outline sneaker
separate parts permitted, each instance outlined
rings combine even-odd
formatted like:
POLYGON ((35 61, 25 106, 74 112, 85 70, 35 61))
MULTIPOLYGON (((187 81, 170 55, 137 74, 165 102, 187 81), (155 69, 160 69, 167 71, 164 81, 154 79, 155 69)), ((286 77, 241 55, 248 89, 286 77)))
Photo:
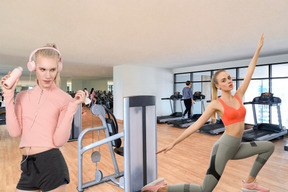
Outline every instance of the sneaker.
POLYGON ((259 185, 255 180, 253 183, 246 183, 244 180, 243 182, 242 191, 245 192, 270 192, 270 189, 264 187, 259 185))
POLYGON ((164 180, 164 178, 160 178, 146 185, 142 188, 141 192, 157 192, 158 189, 162 187, 167 185, 164 180))

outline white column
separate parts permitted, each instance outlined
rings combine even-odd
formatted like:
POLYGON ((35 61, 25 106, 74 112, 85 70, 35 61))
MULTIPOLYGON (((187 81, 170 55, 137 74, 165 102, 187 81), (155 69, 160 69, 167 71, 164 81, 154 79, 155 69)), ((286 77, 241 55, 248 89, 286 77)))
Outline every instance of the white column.
POLYGON ((143 66, 127 65, 122 65, 120 66, 115 66, 113 69, 113 77, 114 89, 113 96, 114 100, 113 107, 114 105, 113 111, 117 119, 123 120, 123 97, 141 95, 152 95, 156 96, 156 115, 167 115, 171 113, 169 103, 160 100, 164 97, 170 97, 173 93, 173 74, 170 69, 166 69, 150 67, 143 66))

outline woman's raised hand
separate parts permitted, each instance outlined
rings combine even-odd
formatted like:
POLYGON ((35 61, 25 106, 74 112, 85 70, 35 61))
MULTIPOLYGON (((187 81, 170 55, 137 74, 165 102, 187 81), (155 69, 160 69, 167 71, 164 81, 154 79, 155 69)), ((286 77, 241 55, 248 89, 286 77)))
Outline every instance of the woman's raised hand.
POLYGON ((11 72, 10 71, 7 75, 2 78, 0 83, 2 88, 3 92, 7 94, 8 93, 14 92, 19 80, 19 78, 17 78, 13 86, 9 89, 8 89, 4 86, 4 82, 10 77, 11 72))
POLYGON ((260 48, 261 49, 263 45, 264 39, 264 33, 262 33, 259 41, 258 48, 260 48))
POLYGON ((78 90, 77 93, 76 93, 74 98, 73 98, 72 102, 78 105, 85 102, 85 95, 84 91, 80 90, 78 90))

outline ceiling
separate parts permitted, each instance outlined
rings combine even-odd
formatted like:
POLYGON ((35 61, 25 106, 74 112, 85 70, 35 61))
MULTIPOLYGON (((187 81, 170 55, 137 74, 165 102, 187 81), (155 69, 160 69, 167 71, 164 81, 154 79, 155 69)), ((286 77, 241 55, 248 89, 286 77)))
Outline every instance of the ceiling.
POLYGON ((29 56, 32 51, 48 42, 55 42, 62 54, 64 68, 61 76, 77 78, 98 78, 113 77, 113 66, 124 65, 137 65, 166 68, 174 68, 251 58, 257 46, 261 33, 265 33, 265 42, 260 56, 268 56, 288 53, 288 0, 273 0, 220 0, 214 1, 202 0, 115 0, 88 0, 84 1, 74 0, 65 1, 53 0, 46 1, 32 0, 11 0, 9 1, 1 1, 0 8, 0 67, 2 75, 18 65, 25 67, 29 56))

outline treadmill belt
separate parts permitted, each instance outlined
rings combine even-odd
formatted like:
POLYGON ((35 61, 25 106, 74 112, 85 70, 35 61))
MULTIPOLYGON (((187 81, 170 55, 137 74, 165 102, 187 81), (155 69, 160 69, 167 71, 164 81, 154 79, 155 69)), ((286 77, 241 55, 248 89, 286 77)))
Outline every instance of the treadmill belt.
POLYGON ((222 128, 225 127, 224 124, 220 123, 214 123, 210 124, 205 124, 199 129, 202 131, 208 132, 214 129, 222 128))
POLYGON ((270 140, 281 136, 286 134, 287 132, 287 130, 284 130, 278 133, 273 132, 265 130, 255 130, 251 129, 244 132, 242 140, 244 141, 248 141, 263 140, 270 140))
MULTIPOLYGON (((169 124, 180 124, 187 123, 187 120, 189 119, 181 119, 179 120, 174 120, 166 122, 169 124)), ((191 122, 191 121, 190 120, 190 122, 191 122)))
POLYGON ((250 131, 246 133, 244 133, 243 138, 244 139, 250 141, 256 140, 254 139, 260 137, 261 137, 268 134, 269 132, 270 131, 260 130, 252 130, 254 131, 250 131))

